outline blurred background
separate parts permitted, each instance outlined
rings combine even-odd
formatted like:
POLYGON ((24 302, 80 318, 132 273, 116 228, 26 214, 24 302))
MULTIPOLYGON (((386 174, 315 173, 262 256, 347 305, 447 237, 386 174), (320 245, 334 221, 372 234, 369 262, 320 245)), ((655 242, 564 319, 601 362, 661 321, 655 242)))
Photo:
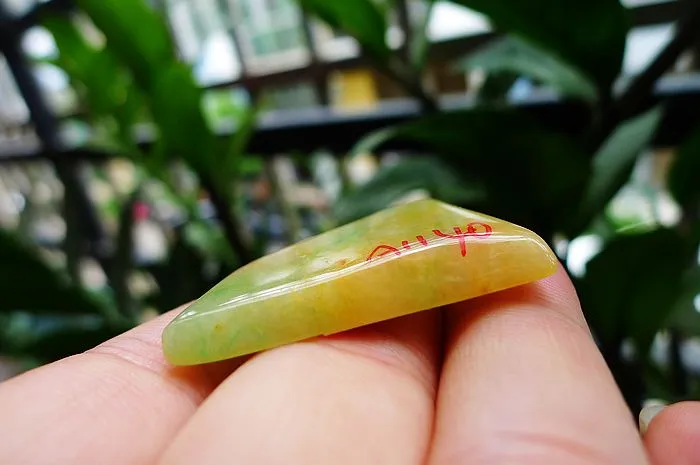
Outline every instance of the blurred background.
POLYGON ((295 242, 401 202, 429 196, 531 227, 550 243, 573 278, 599 346, 633 410, 651 399, 670 401, 700 397, 700 4, 695 0, 529 0, 57 0, 0 0, 0 378, 85 350, 152 317, 197 297, 237 267, 295 242))

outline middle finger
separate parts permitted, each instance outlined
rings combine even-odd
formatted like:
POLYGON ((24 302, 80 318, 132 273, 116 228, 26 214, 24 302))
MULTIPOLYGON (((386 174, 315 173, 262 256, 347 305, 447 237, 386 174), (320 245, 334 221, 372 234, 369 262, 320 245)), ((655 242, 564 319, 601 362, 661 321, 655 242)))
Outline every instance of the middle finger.
POLYGON ((502 463, 527 465, 532 464, 640 465, 647 462, 634 420, 588 330, 571 283, 561 268, 559 273, 547 279, 498 294, 457 304, 447 319, 450 324, 449 338, 438 395, 435 438, 430 465, 489 464, 502 463))
POLYGON ((438 352, 438 312, 430 311, 381 323, 336 336, 299 343, 262 353, 252 359, 226 380, 202 406, 168 450, 162 463, 168 465, 198 463, 202 465, 226 463, 256 464, 349 464, 418 465, 423 462, 428 449, 432 428, 438 352))

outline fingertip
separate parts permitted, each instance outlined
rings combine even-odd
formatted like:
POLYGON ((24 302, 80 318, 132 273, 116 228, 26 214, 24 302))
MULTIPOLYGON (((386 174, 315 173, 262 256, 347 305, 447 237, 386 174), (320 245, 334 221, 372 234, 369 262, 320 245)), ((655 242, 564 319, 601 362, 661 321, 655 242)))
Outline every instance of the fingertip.
POLYGON ((654 403, 644 407, 640 412, 638 420, 640 432, 644 436, 648 430, 651 421, 667 406, 662 403, 654 403))
POLYGON ((151 319, 117 336, 102 343, 86 352, 90 354, 96 353, 114 355, 135 365, 149 369, 160 374, 168 370, 172 367, 166 360, 163 353, 161 339, 162 331, 173 318, 181 311, 181 307, 151 319))
POLYGON ((427 454, 432 429, 437 377, 436 355, 439 324, 437 312, 421 312, 338 334, 311 339, 259 353, 218 388, 175 439, 164 456, 162 463, 262 463, 417 463, 427 454))
POLYGON ((690 401, 670 405, 657 412, 649 422, 647 430, 643 437, 650 459, 654 465, 680 465, 700 463, 700 402, 690 401))
POLYGON ((572 281, 565 268, 560 263, 555 273, 547 277, 505 292, 521 299, 524 295, 530 298, 526 300, 558 308, 569 309, 572 313, 582 315, 576 289, 572 281))
POLYGON ((250 356, 241 357, 204 364, 189 366, 175 366, 169 363, 164 355, 162 343, 162 333, 164 328, 189 304, 185 304, 171 311, 166 312, 107 341, 86 352, 88 354, 94 354, 112 356, 128 362, 132 365, 147 369, 161 376, 196 392, 199 399, 203 399, 207 395, 240 366, 248 360, 250 356))
POLYGON ((448 313, 448 345, 440 383, 432 464, 485 462, 502 463, 600 463, 643 464, 644 452, 629 411, 585 321, 573 284, 561 265, 553 275, 528 284, 457 304, 448 313))
MULTIPOLYGON (((560 263, 556 271, 551 275, 545 278, 499 292, 482 297, 481 300, 504 300, 511 301, 516 300, 520 302, 525 301, 537 303, 544 303, 558 307, 563 306, 580 309, 575 288, 565 268, 560 263)), ((483 301, 479 304, 483 305, 483 301)))
POLYGON ((522 285, 455 304, 450 307, 448 322, 452 335, 458 334, 463 330, 463 326, 483 317, 493 315, 504 309, 520 308, 524 307, 537 308, 539 312, 549 315, 554 314, 558 320, 562 319, 590 333, 588 326, 583 313, 575 287, 565 268, 560 263, 555 273, 545 278, 522 285))

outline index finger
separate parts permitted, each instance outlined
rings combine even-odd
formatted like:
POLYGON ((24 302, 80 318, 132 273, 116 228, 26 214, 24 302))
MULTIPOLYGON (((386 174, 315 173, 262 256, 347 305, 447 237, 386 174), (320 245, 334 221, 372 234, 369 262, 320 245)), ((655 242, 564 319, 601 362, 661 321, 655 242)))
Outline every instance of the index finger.
POLYGON ((501 293, 461 303, 453 307, 449 316, 448 344, 438 395, 435 437, 429 464, 507 463, 512 464, 596 464, 637 465, 648 463, 634 421, 587 327, 572 285, 562 268, 557 274, 547 279, 501 293))
POLYGON ((34 370, 0 384, 0 438, 0 463, 15 464, 29 463, 54 464, 74 463, 127 464, 151 464, 176 432, 194 412, 202 400, 241 362, 236 360, 196 367, 174 368, 165 362, 160 342, 162 329, 179 311, 175 310, 123 334, 89 351, 34 370))

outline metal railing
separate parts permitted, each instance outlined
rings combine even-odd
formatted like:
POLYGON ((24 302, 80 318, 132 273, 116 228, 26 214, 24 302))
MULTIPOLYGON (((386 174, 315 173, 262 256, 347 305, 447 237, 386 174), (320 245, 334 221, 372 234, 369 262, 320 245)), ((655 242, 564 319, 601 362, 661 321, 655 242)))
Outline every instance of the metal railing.
MULTIPOLYGON (((251 150, 260 155, 272 155, 291 150, 309 151, 321 148, 341 154, 347 151, 358 138, 369 131, 418 116, 419 110, 416 102, 410 98, 379 103, 375 109, 361 113, 345 114, 336 112, 327 106, 329 101, 327 83, 331 72, 347 69, 373 66, 371 61, 363 55, 342 60, 326 61, 319 59, 311 34, 309 18, 304 17, 304 33, 310 48, 311 59, 308 65, 262 75, 250 73, 242 56, 235 31, 229 31, 241 59, 242 71, 239 78, 210 86, 205 89, 243 88, 254 95, 264 88, 307 82, 313 82, 321 106, 287 112, 274 112, 263 117, 251 142, 251 150)), ((0 11, 0 50, 5 56, 30 110, 32 123, 44 147, 38 147, 35 140, 17 141, 0 148, 0 163, 13 161, 51 158, 59 154, 61 159, 98 160, 113 154, 79 148, 63 147, 58 140, 56 119, 51 114, 28 70, 30 66, 19 50, 19 40, 25 31, 37 24, 42 13, 48 11, 70 12, 72 8, 71 0, 53 0, 41 3, 22 17, 12 18, 0 11)), ((656 141, 660 145, 676 145, 697 121, 694 109, 700 100, 700 76, 689 75, 681 78, 662 81, 656 90, 656 98, 667 101, 668 111, 656 141)), ((528 100, 515 103, 546 124, 564 132, 575 132, 586 115, 586 109, 576 104, 546 96, 534 96, 528 100)), ((435 43, 431 50, 430 63, 434 65, 449 62, 499 37, 497 32, 489 32, 435 43)), ((670 23, 683 17, 685 2, 671 1, 631 8, 633 23, 636 27, 670 23)), ((447 110, 468 107, 471 103, 470 98, 462 96, 440 98, 443 105, 447 110)), ((399 9, 400 26, 410 35, 410 29, 404 1, 399 9)), ((147 144, 152 141, 145 136, 141 143, 147 144)))

